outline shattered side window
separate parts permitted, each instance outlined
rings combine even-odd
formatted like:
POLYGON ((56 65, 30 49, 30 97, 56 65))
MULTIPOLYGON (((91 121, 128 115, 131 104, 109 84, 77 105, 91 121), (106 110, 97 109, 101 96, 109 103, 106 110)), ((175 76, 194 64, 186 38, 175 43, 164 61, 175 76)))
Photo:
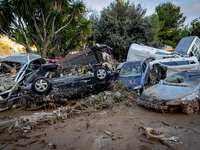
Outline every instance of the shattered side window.
POLYGON ((196 86, 199 82, 200 80, 199 75, 196 75, 192 74, 194 75, 179 74, 173 74, 172 76, 168 77, 164 80, 164 83, 170 83, 179 85, 192 86, 196 86))
POLYGON ((176 61, 177 65, 188 65, 190 63, 187 61, 176 61))
POLYGON ((119 77, 125 78, 128 77, 132 77, 141 76, 141 67, 139 66, 135 66, 133 67, 123 67, 120 72, 119 75, 119 77))
POLYGON ((200 48, 200 40, 198 38, 195 42, 198 47, 200 48))
POLYGON ((176 63, 174 62, 162 62, 161 64, 168 66, 176 66, 176 63))

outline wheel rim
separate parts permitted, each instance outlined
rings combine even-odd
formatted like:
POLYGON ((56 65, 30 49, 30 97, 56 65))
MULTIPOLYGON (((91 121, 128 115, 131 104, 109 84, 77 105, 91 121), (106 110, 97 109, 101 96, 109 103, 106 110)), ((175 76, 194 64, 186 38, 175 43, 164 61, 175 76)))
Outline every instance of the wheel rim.
POLYGON ((194 102, 192 100, 188 105, 188 109, 191 115, 192 114, 194 113, 194 102))
POLYGON ((193 103, 193 108, 195 112, 198 112, 199 110, 199 102, 196 100, 194 100, 193 103))
POLYGON ((104 69, 100 69, 97 71, 97 75, 99 79, 104 79, 106 76, 106 71, 104 69))
POLYGON ((40 91, 41 92, 46 90, 48 86, 48 85, 47 81, 42 79, 40 79, 36 81, 35 86, 36 90, 40 91))

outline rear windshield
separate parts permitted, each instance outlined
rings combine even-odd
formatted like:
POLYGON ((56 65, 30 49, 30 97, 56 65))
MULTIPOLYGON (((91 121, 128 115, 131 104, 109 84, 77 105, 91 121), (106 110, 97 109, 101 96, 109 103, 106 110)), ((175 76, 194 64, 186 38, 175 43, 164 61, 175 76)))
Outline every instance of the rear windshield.
POLYGON ((119 75, 119 77, 125 78, 126 77, 132 77, 141 76, 141 67, 139 66, 132 66, 130 67, 123 67, 120 72, 119 75))
POLYGON ((189 74, 174 74, 171 76, 167 77, 164 81, 164 83, 169 84, 179 85, 190 86, 194 86, 198 85, 200 80, 200 75, 198 74, 199 75, 191 74, 187 75, 189 74))

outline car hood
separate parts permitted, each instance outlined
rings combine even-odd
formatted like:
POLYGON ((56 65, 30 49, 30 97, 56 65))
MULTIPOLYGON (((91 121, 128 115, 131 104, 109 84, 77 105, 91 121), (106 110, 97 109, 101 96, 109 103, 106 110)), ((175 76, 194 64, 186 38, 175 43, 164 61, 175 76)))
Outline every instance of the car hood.
POLYGON ((141 76, 137 77, 133 77, 121 78, 116 79, 123 82, 124 82, 128 88, 134 88, 136 86, 141 85, 141 76))
POLYGON ((158 84, 156 85, 151 87, 145 90, 143 94, 144 95, 152 98, 153 101, 153 99, 160 100, 171 100, 181 98, 185 96, 194 92, 195 92, 195 88, 194 87, 176 86, 170 85, 158 84))

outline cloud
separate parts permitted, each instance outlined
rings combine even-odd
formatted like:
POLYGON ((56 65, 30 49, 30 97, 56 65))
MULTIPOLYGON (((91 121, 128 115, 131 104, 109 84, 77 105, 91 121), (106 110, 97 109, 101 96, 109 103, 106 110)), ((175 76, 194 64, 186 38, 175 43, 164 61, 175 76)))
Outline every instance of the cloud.
POLYGON ((177 6, 180 6, 181 10, 181 12, 182 12, 185 17, 186 15, 186 23, 190 23, 193 20, 197 18, 199 18, 200 14, 200 1, 198 0, 194 0, 186 1, 188 0, 184 0, 179 3, 175 2, 171 2, 177 6))

